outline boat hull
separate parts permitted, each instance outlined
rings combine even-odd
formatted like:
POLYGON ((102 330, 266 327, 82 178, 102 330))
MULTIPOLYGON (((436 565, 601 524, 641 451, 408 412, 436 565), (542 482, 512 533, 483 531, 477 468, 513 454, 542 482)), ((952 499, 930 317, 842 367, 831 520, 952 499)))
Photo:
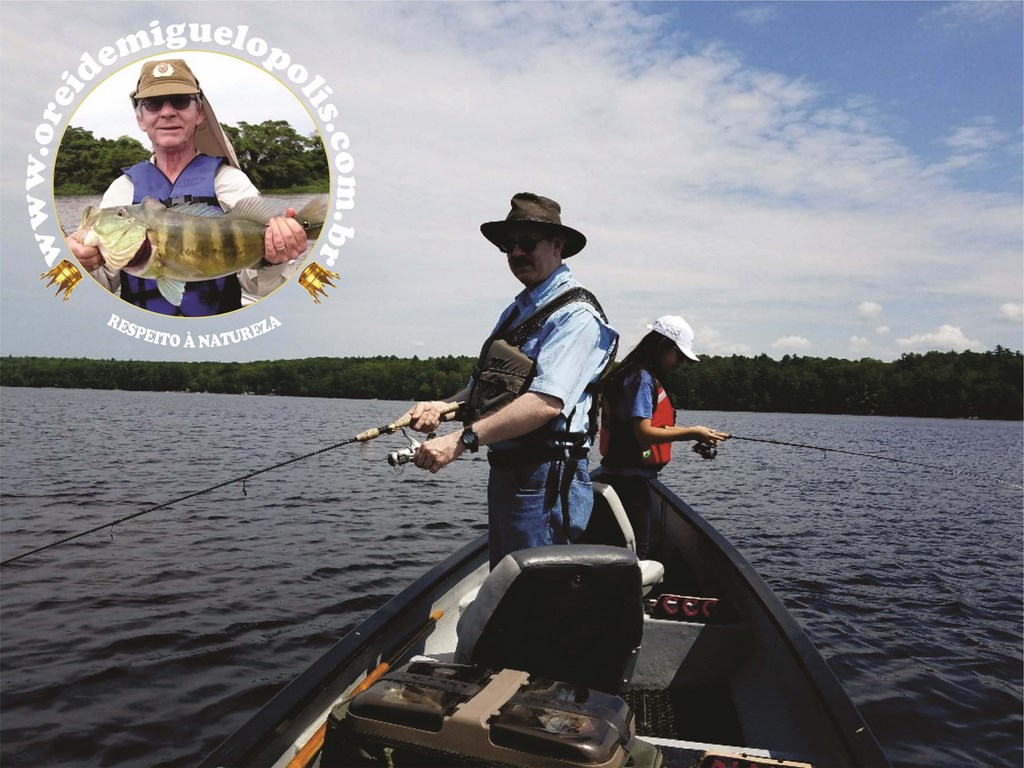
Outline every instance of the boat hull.
MULTIPOLYGON (((751 754, 832 766, 885 766, 889 764, 866 724, 816 649, 779 599, 733 546, 712 526, 660 482, 652 482, 652 554, 666 566, 663 591, 717 598, 727 620, 694 625, 646 619, 642 646, 631 685, 641 695, 644 689, 668 689, 678 730, 665 739, 637 730, 665 750, 667 760, 673 749, 715 744, 741 746, 751 754)), ((352 631, 208 756, 201 766, 285 766, 324 721, 332 705, 342 699, 385 660, 400 664, 415 654, 443 655, 454 650, 460 603, 488 574, 486 533, 427 572, 352 631), (437 610, 444 614, 424 637, 405 647, 437 610)))

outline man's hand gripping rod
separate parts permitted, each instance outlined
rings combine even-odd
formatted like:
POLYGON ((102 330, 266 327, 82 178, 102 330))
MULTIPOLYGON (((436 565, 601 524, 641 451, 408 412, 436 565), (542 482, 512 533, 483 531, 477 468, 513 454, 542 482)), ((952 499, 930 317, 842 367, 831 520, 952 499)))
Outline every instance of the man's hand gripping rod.
MULTIPOLYGON (((403 416, 397 421, 390 424, 386 424, 382 427, 376 427, 365 432, 359 432, 355 437, 355 442, 365 442, 381 436, 383 434, 393 434, 403 427, 408 427, 413 420, 412 416, 403 416)), ((453 414, 462 407, 462 402, 446 402, 442 408, 438 409, 438 413, 442 416, 453 414)))
MULTIPOLYGON (((421 443, 407 435, 404 428, 411 423, 411 417, 406 416, 393 423, 382 427, 368 430, 356 436, 355 441, 364 442, 384 434, 391 434, 401 429, 410 443, 408 447, 388 453, 387 458, 388 462, 392 467, 399 468, 413 459, 421 443)), ((447 404, 438 410, 442 417, 458 410, 462 403, 457 402, 447 404)), ((427 438, 433 438, 433 432, 427 438)))
MULTIPOLYGON (((408 426, 411 422, 411 417, 407 415, 392 423, 384 426, 367 430, 355 436, 354 440, 357 442, 365 442, 373 439, 383 434, 392 434, 400 429, 408 426)), ((442 416, 455 412, 464 404, 460 402, 455 402, 446 404, 439 409, 439 414, 442 416)))

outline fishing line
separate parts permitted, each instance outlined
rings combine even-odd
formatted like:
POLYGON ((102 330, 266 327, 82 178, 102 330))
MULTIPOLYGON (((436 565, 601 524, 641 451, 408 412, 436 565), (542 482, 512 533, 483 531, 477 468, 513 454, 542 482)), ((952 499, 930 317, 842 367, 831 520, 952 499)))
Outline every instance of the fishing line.
POLYGON ((955 474, 963 474, 1021 489, 1024 486, 1006 481, 991 474, 926 463, 889 456, 806 444, 759 438, 748 437, 730 434, 729 440, 739 440, 815 450, 849 455, 903 464, 955 474))
MULTIPOLYGON (((364 431, 354 437, 246 474, 179 497, 155 506, 128 515, 25 552, 0 562, 1 567, 99 531, 168 507, 181 502, 239 482, 243 482, 243 492, 245 492, 245 482, 249 479, 262 474, 352 443, 369 441, 383 434, 391 434, 408 425, 411 420, 408 416, 390 424, 364 431)), ((441 416, 455 412, 462 403, 451 403, 440 409, 441 416)))

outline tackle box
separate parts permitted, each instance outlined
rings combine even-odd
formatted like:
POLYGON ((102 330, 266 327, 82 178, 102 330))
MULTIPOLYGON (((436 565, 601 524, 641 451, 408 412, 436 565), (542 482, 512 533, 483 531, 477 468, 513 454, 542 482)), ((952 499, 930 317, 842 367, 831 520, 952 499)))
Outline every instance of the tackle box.
POLYGON ((620 697, 575 685, 534 677, 518 670, 493 670, 471 665, 418 661, 387 675, 350 701, 335 707, 328 720, 321 763, 322 768, 349 766, 474 766, 550 768, 657 768, 662 763, 659 749, 635 738, 634 718, 628 704, 620 697))

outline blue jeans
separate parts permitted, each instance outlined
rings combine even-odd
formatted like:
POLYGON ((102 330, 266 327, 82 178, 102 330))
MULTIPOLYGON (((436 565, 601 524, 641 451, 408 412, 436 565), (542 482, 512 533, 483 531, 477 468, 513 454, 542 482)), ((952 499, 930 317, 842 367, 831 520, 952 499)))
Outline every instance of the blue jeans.
POLYGON ((525 548, 574 542, 580 539, 587 526, 593 506, 593 494, 586 458, 577 461, 571 477, 567 476, 565 463, 548 461, 508 467, 491 467, 488 485, 488 510, 490 565, 492 570, 506 554, 525 548), (563 501, 568 498, 568 516, 563 516, 563 501))

